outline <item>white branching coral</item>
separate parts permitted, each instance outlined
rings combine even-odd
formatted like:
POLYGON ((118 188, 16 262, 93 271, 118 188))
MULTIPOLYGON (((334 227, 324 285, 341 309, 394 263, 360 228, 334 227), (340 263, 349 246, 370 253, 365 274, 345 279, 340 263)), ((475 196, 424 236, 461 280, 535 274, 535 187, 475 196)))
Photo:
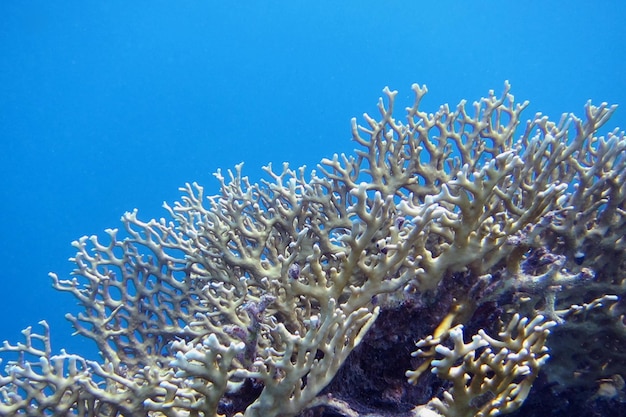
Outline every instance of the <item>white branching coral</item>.
MULTIPOLYGON (((625 136, 614 130, 605 139, 594 136, 615 108, 588 105, 585 122, 569 116, 556 125, 538 114, 516 139, 525 103, 515 104, 507 83, 501 98, 493 93, 468 107, 464 101, 454 110, 444 105, 433 115, 419 110, 427 88, 414 85, 415 101, 404 122, 394 119, 395 93, 386 88, 379 104, 380 119, 365 115, 365 128, 353 121, 353 137, 359 146, 353 156, 338 155, 322 160, 317 170, 264 167, 268 178, 253 184, 242 173, 241 164, 225 175, 217 171, 220 193, 206 197, 200 184, 186 184, 181 201, 165 207, 170 219, 141 221, 134 210, 121 218, 125 230, 109 229, 106 238, 84 237, 74 242, 76 267, 70 280, 52 274, 54 289, 71 293, 84 309, 78 316, 67 315, 79 334, 96 342, 102 357, 101 363, 32 349, 29 344, 5 344, 1 351, 17 353, 20 359, 9 362, 0 381, 1 411, 30 413, 56 401, 46 412, 101 416, 119 415, 182 416, 293 416, 305 408, 333 378, 386 306, 437 289, 450 274, 462 273, 476 281, 471 296, 456 300, 457 308, 434 334, 443 338, 454 325, 467 319, 482 300, 533 287, 535 301, 550 297, 552 313, 568 307, 556 303, 557 285, 567 286, 589 276, 579 268, 580 250, 599 262, 604 254, 588 248, 595 242, 623 249, 625 136), (550 241, 563 262, 544 280, 545 264, 520 271, 520 263, 536 260, 527 253, 550 241), (26 356, 41 364, 36 371, 26 356)), ((515 319, 514 330, 531 341, 537 327, 547 331, 547 325, 515 319)), ((544 360, 533 363, 516 350, 520 369, 538 370, 544 360)), ((481 340, 501 352, 505 344, 479 332, 481 340)), ((508 359, 497 353, 478 360, 500 361, 505 367, 508 359)), ((514 380, 497 392, 506 392, 520 381, 514 380)), ((507 349, 522 339, 511 335, 507 349)), ((429 363, 438 369, 443 365, 433 357, 429 363)), ((27 340, 49 338, 28 333, 27 340)), ((544 347, 540 337, 530 345, 544 347)), ((448 398, 444 407, 454 409, 448 398)))
MULTIPOLYGON (((450 349, 443 344, 434 345, 434 349, 439 358, 432 361, 432 372, 440 378, 449 380, 453 386, 442 394, 442 399, 435 397, 427 405, 420 408, 416 414, 428 413, 422 410, 430 408, 447 417, 483 417, 509 413, 519 408, 527 397, 540 369, 549 358, 545 344, 550 328, 557 324, 552 321, 547 321, 542 315, 529 320, 516 314, 497 338, 492 338, 481 329, 467 344, 464 340, 463 326, 459 325, 451 329, 443 340, 449 339, 452 345, 450 349)), ((425 353, 421 348, 427 346, 432 347, 431 340, 424 340, 417 343, 420 349, 413 354, 419 357, 425 353)), ((406 372, 409 378, 415 377, 414 372, 406 372)))
POLYGON ((33 416, 46 415, 66 415, 70 413, 80 413, 80 415, 90 415, 87 410, 93 410, 96 400, 90 396, 88 390, 96 388, 86 360, 79 356, 70 354, 63 351, 59 354, 53 355, 51 350, 49 326, 43 321, 39 323, 43 328, 43 334, 33 333, 30 327, 23 331, 24 343, 11 345, 5 341, 1 351, 18 353, 18 359, 8 362, 5 367, 5 374, 0 379, 1 390, 0 415, 29 415, 33 416))

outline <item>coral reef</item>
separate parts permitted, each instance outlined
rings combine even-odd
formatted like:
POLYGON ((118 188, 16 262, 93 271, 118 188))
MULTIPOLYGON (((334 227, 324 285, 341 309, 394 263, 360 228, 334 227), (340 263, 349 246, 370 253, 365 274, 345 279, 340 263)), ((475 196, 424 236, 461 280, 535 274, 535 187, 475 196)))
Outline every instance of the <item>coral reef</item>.
POLYGON ((99 362, 52 350, 46 322, 41 334, 25 329, 23 343, 4 342, 5 369, 0 375, 0 415, 63 416, 361 416, 491 416, 519 412, 533 404, 533 384, 544 386, 543 394, 584 396, 588 414, 625 400, 623 344, 626 340, 623 297, 626 286, 626 139, 622 131, 598 134, 616 106, 586 104, 584 120, 567 114, 556 124, 538 113, 523 126, 521 116, 528 103, 515 103, 508 82, 501 97, 492 93, 472 105, 442 106, 433 114, 419 109, 427 88, 414 85, 415 100, 403 122, 394 118, 395 93, 386 88, 379 104, 380 118, 365 116, 365 127, 353 122, 353 137, 359 147, 352 156, 338 155, 322 160, 317 170, 265 167, 267 178, 256 184, 243 177, 241 164, 224 176, 219 170, 220 194, 205 197, 201 185, 186 184, 181 201, 165 207, 170 219, 141 221, 135 211, 122 216, 123 230, 109 229, 105 238, 83 237, 74 242, 76 267, 70 280, 52 275, 54 289, 71 293, 82 307, 81 314, 67 316, 79 334, 97 343, 101 356, 99 362))

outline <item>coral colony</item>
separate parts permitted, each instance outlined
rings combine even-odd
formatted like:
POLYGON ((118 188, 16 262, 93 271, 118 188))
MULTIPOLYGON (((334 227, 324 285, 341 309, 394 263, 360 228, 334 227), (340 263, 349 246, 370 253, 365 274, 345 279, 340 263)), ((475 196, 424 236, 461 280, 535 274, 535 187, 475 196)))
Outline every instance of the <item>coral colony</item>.
POLYGON ((415 100, 402 120, 394 118, 396 92, 385 89, 377 118, 365 115, 364 127, 352 121, 352 135, 359 148, 352 154, 323 159, 316 170, 265 167, 266 178, 256 185, 247 180, 240 165, 226 175, 216 172, 221 192, 207 197, 199 184, 186 184, 181 201, 165 207, 170 219, 141 221, 135 211, 122 216, 123 230, 107 229, 105 238, 83 237, 73 243, 75 269, 70 280, 52 276, 54 288, 72 294, 83 309, 77 316, 67 315, 79 335, 95 341, 102 357, 97 362, 50 348, 48 325, 42 321, 40 330, 25 329, 23 342, 3 342, 4 368, 0 376, 0 415, 57 416, 321 416, 493 416, 514 412, 524 405, 532 416, 533 396, 563 396, 576 391, 585 412, 625 401, 626 351, 625 306, 621 300, 626 288, 626 139, 623 132, 598 133, 616 107, 586 105, 584 119, 567 114, 556 123, 539 114, 524 124, 520 117, 528 102, 515 103, 507 82, 503 96, 490 95, 471 105, 443 106, 434 114, 419 109, 427 88, 414 85, 415 100))

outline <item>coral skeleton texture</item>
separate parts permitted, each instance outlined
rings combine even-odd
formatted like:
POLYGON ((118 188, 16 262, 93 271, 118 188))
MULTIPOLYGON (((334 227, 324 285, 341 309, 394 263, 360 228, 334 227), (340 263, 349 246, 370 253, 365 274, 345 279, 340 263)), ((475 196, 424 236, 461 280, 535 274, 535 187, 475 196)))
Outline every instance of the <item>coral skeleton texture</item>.
POLYGON ((589 359, 580 370, 581 352, 548 336, 560 332, 571 341, 583 328, 589 345, 626 341, 624 313, 626 229, 626 139, 620 130, 598 133, 617 107, 586 104, 584 120, 568 114, 555 123, 539 113, 524 124, 521 115, 528 103, 515 103, 507 82, 501 97, 492 92, 480 101, 427 113, 419 108, 427 88, 413 85, 415 99, 403 120, 395 119, 396 92, 385 88, 377 118, 366 115, 364 127, 352 121, 352 135, 359 148, 352 154, 323 159, 316 169, 265 166, 266 179, 252 184, 238 166, 224 174, 218 170, 219 193, 206 197, 200 184, 186 184, 180 202, 164 206, 169 217, 144 221, 133 210, 122 217, 123 230, 108 229, 105 237, 83 237, 72 243, 76 250, 74 276, 64 280, 51 273, 55 290, 72 293, 82 308, 80 315, 66 315, 78 333, 97 344, 101 357, 97 362, 64 352, 53 353, 45 321, 41 335, 28 328, 21 343, 3 342, 4 369, 0 375, 0 415, 59 416, 225 416, 266 417, 343 415, 488 416, 514 412, 523 404, 540 372, 563 390, 576 384, 594 392, 596 380, 626 373, 619 348, 589 359), (413 345, 402 359, 409 365, 395 377, 387 376, 386 409, 336 388, 343 378, 354 378, 360 358, 379 358, 378 362, 394 361, 382 347, 403 338, 413 345), (392 312, 405 313, 406 321, 387 322, 392 312))

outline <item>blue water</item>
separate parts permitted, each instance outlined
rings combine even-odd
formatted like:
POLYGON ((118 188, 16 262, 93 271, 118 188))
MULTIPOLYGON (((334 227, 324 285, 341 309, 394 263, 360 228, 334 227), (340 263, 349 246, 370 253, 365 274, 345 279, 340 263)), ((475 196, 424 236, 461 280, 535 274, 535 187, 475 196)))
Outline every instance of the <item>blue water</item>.
MULTIPOLYGON (((430 91, 422 107, 433 112, 443 103, 477 99, 493 88, 500 93, 507 78, 518 100, 531 100, 527 118, 538 110, 557 119, 563 111, 581 114, 588 99, 626 105, 626 1, 521 2, 518 6, 506 5, 514 2, 408 1, 173 2, 153 1, 70 2, 56 1, 10 2, 0 1, 0 300, 0 340, 21 341, 20 330, 45 318, 52 327, 53 349, 95 356, 95 348, 86 340, 71 336, 72 329, 63 316, 66 311, 77 311, 73 297, 53 291, 47 273, 53 271, 66 279, 71 271, 72 240, 120 226, 119 217, 137 207, 143 219, 163 216, 162 201, 175 201, 184 182, 199 181, 210 195, 218 190, 212 172, 245 161, 245 172, 255 180, 261 175, 260 167, 270 162, 314 166, 321 158, 352 150, 349 118, 373 111, 384 86, 400 90, 400 109, 411 102, 411 83, 427 84, 430 91)), ((608 126, 626 128, 626 110, 620 108, 608 126)))

